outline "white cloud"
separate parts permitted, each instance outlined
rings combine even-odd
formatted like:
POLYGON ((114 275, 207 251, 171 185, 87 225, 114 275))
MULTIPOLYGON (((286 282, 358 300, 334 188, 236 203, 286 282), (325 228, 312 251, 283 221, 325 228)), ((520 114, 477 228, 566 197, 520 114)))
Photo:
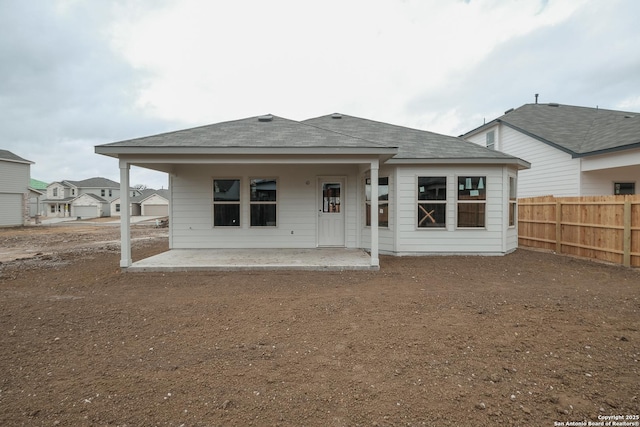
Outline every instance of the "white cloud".
MULTIPOLYGON (((0 2, 0 57, 0 138, 3 148, 36 162, 32 169, 33 177, 46 180, 83 179, 97 175, 119 180, 116 160, 93 154, 93 145, 269 112, 294 119, 304 119, 336 111, 457 136, 502 114, 506 109, 534 101, 533 93, 540 93, 540 101, 640 111, 640 54, 639 2, 632 0, 518 0, 393 0, 307 1, 281 0, 261 1, 149 0, 101 2, 58 0, 50 2, 0 2)), ((166 176, 142 170, 132 173, 132 181, 156 187, 166 186, 166 176)))
POLYGON ((138 106, 164 118, 197 124, 269 112, 300 119, 349 107, 359 114, 401 116, 407 98, 420 91, 429 91, 451 83, 450 75, 461 72, 481 60, 500 43, 543 26, 554 25, 569 17, 583 2, 548 3, 535 0, 520 2, 488 1, 459 2, 423 1, 327 1, 316 3, 283 0, 261 1, 216 2, 189 0, 168 2, 165 7, 145 14, 138 9, 120 9, 120 20, 113 30, 113 46, 135 67, 150 73, 147 85, 138 100, 138 106))

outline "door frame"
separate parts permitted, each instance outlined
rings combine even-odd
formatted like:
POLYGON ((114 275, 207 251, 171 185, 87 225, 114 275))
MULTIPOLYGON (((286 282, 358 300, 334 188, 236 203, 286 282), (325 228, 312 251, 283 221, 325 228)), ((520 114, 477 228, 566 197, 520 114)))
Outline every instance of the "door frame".
POLYGON ((347 176, 343 175, 331 175, 325 176, 316 176, 316 247, 347 247, 347 219, 348 203, 346 203, 347 195, 347 176), (343 229, 344 245, 320 245, 320 227, 321 225, 320 216, 322 209, 322 199, 323 197, 322 184, 330 181, 339 182, 341 183, 340 202, 341 213, 343 216, 343 229))

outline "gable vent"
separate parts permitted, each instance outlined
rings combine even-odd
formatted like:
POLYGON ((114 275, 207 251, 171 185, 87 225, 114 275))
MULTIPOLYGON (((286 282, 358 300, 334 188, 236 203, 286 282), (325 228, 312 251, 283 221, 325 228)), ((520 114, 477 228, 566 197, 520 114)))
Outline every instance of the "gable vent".
POLYGON ((270 122, 273 120, 273 116, 270 114, 266 114, 268 115, 263 115, 258 117, 258 120, 261 122, 270 122))
POLYGON ((331 115, 332 119, 342 119, 343 115, 339 113, 335 113, 331 115))

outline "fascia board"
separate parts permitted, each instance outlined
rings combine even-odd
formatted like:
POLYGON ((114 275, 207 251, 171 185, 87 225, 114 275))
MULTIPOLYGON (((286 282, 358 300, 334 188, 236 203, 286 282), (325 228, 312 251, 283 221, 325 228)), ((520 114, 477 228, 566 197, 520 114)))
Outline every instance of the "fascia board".
POLYGON ((394 158, 386 162, 385 164, 399 164, 403 165, 416 164, 445 165, 512 165, 517 166, 519 170, 527 169, 531 169, 531 164, 528 162, 518 158, 508 159, 493 159, 489 158, 485 159, 471 158, 455 158, 433 159, 398 159, 394 158))

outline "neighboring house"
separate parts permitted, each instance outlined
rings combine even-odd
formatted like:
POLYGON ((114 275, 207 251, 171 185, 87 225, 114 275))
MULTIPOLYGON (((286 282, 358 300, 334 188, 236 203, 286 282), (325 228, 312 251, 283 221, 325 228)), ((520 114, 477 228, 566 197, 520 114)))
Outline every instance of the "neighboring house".
POLYGON ((29 214, 29 199, 32 194, 30 187, 30 166, 33 162, 20 157, 9 151, 0 149, 0 226, 18 226, 28 224, 30 219, 29 214))
MULTIPOLYGON (((371 266, 379 266, 378 254, 505 254, 517 248, 516 200, 514 196, 518 171, 530 165, 518 158, 473 144, 459 138, 338 114, 334 114, 300 122, 269 115, 244 119, 120 142, 96 146, 96 153, 119 158, 122 188, 128 188, 130 165, 168 172, 170 182, 170 249, 223 248, 311 248, 322 247, 363 248, 371 251, 371 266)), ((130 222, 123 211, 121 267, 131 266, 130 222)))
MULTIPOLYGON (((130 216, 169 216, 169 190, 160 189, 162 190, 145 189, 141 191, 133 190, 130 200, 130 216)), ((112 216, 121 216, 121 204, 120 197, 111 202, 111 208, 112 216)))
POLYGON ((54 182, 48 185, 46 191, 46 199, 42 201, 45 207, 45 215, 52 217, 74 217, 87 218, 109 216, 111 215, 110 206, 111 201, 120 197, 120 184, 114 181, 105 178, 97 177, 79 181, 64 180, 59 182, 54 182))
POLYGON ((42 201, 45 197, 46 193, 46 189, 48 185, 46 182, 41 181, 31 178, 30 181, 30 192, 31 192, 29 200, 29 213, 30 217, 34 217, 37 215, 44 215, 44 206, 42 201))
POLYGON ((500 117, 463 135, 464 139, 523 159, 531 163, 531 169, 522 172, 519 177, 518 197, 529 197, 546 195, 563 196, 582 196, 628 194, 638 194, 640 175, 640 113, 571 106, 552 103, 548 104, 527 104, 514 110, 510 110, 500 117))

